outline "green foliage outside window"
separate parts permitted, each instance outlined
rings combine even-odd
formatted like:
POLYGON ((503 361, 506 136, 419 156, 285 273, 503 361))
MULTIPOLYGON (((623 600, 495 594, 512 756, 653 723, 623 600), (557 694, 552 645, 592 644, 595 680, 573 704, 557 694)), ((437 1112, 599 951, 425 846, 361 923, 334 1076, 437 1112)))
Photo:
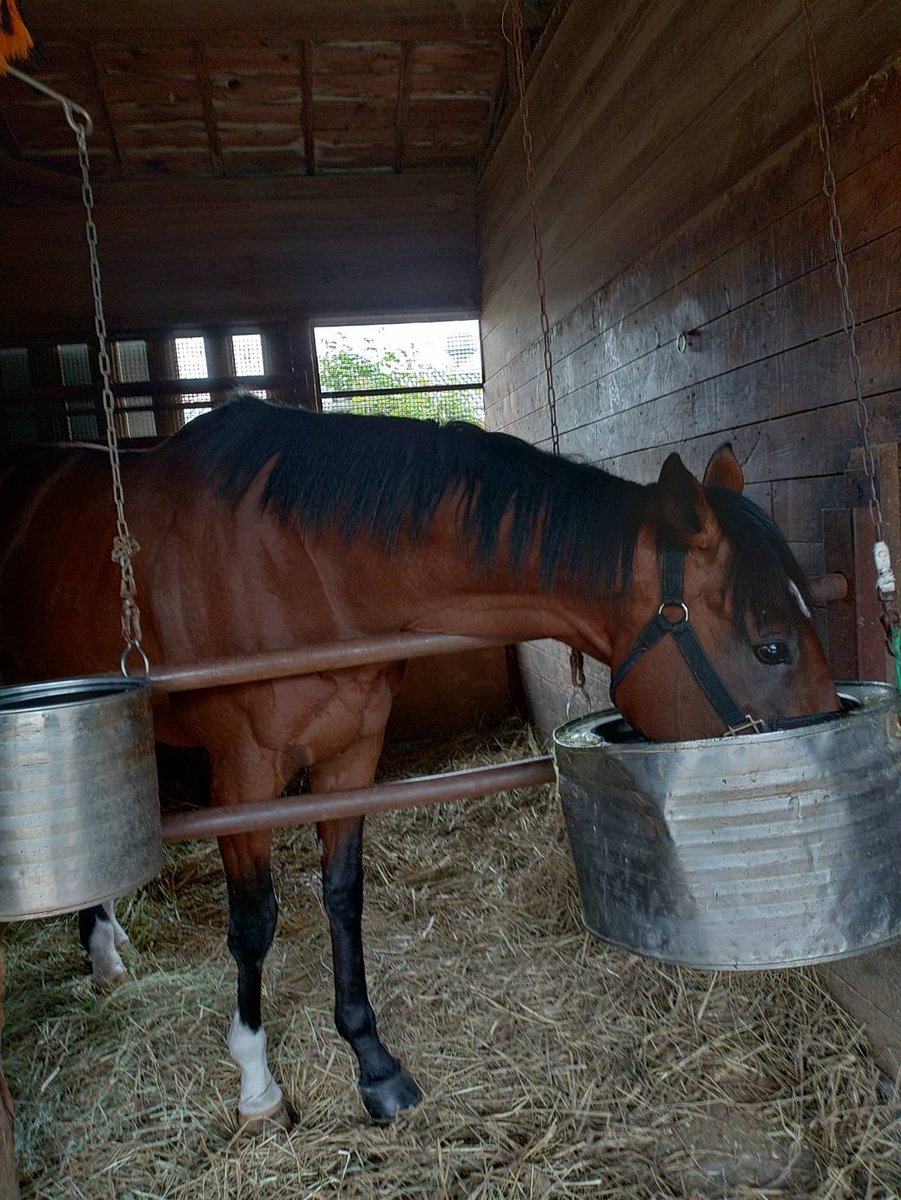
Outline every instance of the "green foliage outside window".
POLYGON ((341 333, 321 343, 318 352, 323 411, 343 411, 368 414, 381 413, 386 415, 436 420, 442 423, 455 420, 483 421, 483 400, 481 388, 462 389, 460 383, 481 383, 479 375, 466 371, 443 372, 432 365, 419 361, 413 349, 381 349, 373 339, 366 339, 364 353, 351 348, 341 333), (347 392, 357 390, 386 389, 379 395, 330 397, 329 392, 347 392), (438 391, 392 393, 392 388, 431 388, 445 383, 449 386, 438 391))

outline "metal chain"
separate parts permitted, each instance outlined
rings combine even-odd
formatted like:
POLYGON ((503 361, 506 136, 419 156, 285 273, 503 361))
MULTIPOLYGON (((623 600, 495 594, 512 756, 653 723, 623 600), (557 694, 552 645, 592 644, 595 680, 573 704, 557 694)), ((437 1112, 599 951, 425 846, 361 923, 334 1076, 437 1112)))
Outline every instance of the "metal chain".
MULTIPOLYGON (((504 27, 505 40, 513 47, 520 116, 521 136, 531 220, 539 311, 552 447, 555 455, 560 455, 560 439, 549 320, 547 310, 546 287, 541 229, 537 200, 537 193, 524 55, 525 29, 522 0, 512 0, 512 39, 504 27)), ((566 705, 566 719, 570 719, 574 700, 580 695, 586 703, 587 711, 591 711, 591 700, 586 684, 583 655, 579 650, 570 649, 570 662, 572 689, 566 705)))
POLYGON ((116 535, 113 542, 112 560, 119 565, 121 574, 120 593, 122 602, 121 629, 125 647, 120 659, 122 673, 128 676, 128 662, 132 652, 136 652, 142 663, 145 674, 149 673, 149 660, 142 644, 141 614, 137 601, 137 589, 133 561, 140 548, 127 525, 115 415, 115 404, 112 388, 112 366, 110 358, 107 328, 104 313, 96 227, 93 217, 94 199, 90 178, 87 139, 89 128, 81 113, 68 104, 64 104, 66 118, 76 137, 82 180, 82 199, 85 212, 85 228, 90 260, 90 273, 94 312, 94 323, 98 349, 98 361, 102 382, 102 399, 106 428, 106 439, 111 471, 113 496, 116 512, 116 535))
POLYGON ((549 321, 547 311, 543 253, 533 158, 533 145, 531 133, 523 48, 525 37, 524 15, 521 0, 512 0, 512 38, 504 31, 505 39, 513 46, 521 121, 521 135, 526 174, 533 239, 533 249, 536 271, 536 285, 538 294, 544 365, 547 383, 547 401, 549 410, 553 453, 560 455, 560 445, 549 321))
POLYGON ((883 516, 877 489, 875 457, 870 442, 870 415, 861 387, 862 369, 856 342, 856 322, 851 300, 849 277, 844 248, 844 236, 837 203, 837 184, 832 163, 831 146, 817 52, 813 29, 810 0, 799 0, 818 126, 818 139, 823 162, 822 190, 827 201, 829 216, 829 234, 835 259, 835 278, 841 301, 841 316, 847 344, 849 374, 854 388, 856 420, 861 433, 863 466, 870 492, 868 507, 875 534, 876 547, 875 552, 879 582, 877 587, 882 613, 882 621, 889 649, 893 653, 898 641, 892 631, 901 625, 901 620, 895 604, 895 584, 884 534, 883 516))

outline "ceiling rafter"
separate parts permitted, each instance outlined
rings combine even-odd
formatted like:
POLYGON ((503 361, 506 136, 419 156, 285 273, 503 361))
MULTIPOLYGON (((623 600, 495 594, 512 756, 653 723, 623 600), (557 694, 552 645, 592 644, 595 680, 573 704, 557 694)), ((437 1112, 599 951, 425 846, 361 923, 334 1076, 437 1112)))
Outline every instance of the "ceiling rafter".
POLYGON ((400 44, 400 53, 395 127, 394 170, 397 174, 402 172, 405 158, 412 86, 412 65, 415 46, 413 42, 405 41, 400 44))
POLYGON ((201 40, 194 40, 192 44, 195 72, 200 95, 210 154, 212 168, 214 176, 221 177, 225 175, 221 142, 204 44, 201 40))
POLYGON ((94 45, 86 45, 84 49, 88 59, 91 77, 98 101, 98 105, 109 137, 117 175, 120 180, 124 177, 124 156, 122 146, 104 85, 102 73, 94 45))
POLYGON ((489 116, 487 124, 484 145, 484 149, 491 145, 509 97, 512 79, 511 70, 510 46, 505 42, 505 52, 499 56, 498 67, 489 107, 489 116))

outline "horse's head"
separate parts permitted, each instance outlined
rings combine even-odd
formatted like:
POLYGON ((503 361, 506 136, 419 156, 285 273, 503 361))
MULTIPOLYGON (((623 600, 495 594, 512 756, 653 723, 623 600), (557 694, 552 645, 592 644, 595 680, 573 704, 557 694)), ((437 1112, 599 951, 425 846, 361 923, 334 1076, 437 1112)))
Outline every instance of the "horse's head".
POLYGON ((652 740, 673 740, 720 735, 748 718, 766 722, 836 711, 840 706, 821 645, 810 619, 808 590, 801 570, 772 519, 742 494, 744 480, 741 467, 728 444, 712 455, 701 486, 675 453, 666 460, 653 493, 649 519, 642 530, 635 558, 633 582, 613 647, 613 687, 617 704, 628 720, 652 740))

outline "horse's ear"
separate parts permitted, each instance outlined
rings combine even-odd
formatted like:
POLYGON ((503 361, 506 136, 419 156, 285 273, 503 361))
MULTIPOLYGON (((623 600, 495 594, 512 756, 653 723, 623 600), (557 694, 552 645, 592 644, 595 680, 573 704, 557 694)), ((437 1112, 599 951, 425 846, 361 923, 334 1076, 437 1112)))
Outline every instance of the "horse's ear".
POLYGON ((661 470, 657 485, 660 523, 663 534, 671 541, 702 548, 709 542, 713 519, 703 488, 699 482, 685 466, 678 454, 674 452, 668 456, 661 470))
POLYGON ((717 449, 708 462, 704 476, 704 486, 717 486, 740 494, 744 487, 744 477, 741 465, 734 453, 731 443, 725 443, 717 449))

